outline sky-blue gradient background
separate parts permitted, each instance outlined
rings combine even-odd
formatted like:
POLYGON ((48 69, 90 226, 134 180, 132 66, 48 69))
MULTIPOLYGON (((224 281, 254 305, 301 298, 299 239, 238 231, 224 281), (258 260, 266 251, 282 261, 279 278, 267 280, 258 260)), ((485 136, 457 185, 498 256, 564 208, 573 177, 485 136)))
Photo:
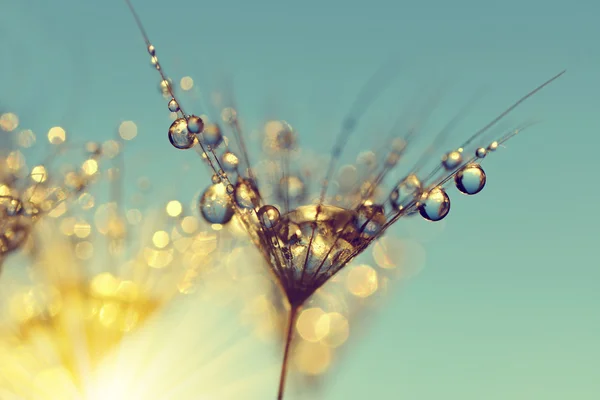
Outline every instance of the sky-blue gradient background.
MULTIPOLYGON (((471 129, 452 143, 457 143, 523 94, 566 67, 567 74, 524 105, 511 121, 517 123, 530 117, 543 119, 543 124, 516 138, 483 164, 488 174, 487 188, 474 199, 451 192, 452 209, 441 233, 427 243, 427 265, 421 274, 390 300, 361 340, 355 344, 327 386, 326 399, 394 398, 415 400, 452 399, 499 399, 590 400, 600 398, 600 262, 595 252, 600 246, 600 190, 597 180, 600 169, 600 93, 600 3, 591 0, 567 2, 532 0, 493 2, 467 0, 415 2, 383 0, 309 0, 294 3, 268 0, 247 1, 139 0, 135 4, 165 68, 177 83, 181 76, 191 75, 199 88, 218 87, 225 73, 233 75, 240 113, 251 127, 273 113, 299 127, 303 144, 323 151, 332 145, 334 129, 361 86, 381 63, 395 54, 406 71, 365 120, 368 127, 387 126, 400 111, 393 99, 410 100, 416 85, 451 80, 454 84, 433 123, 445 123, 479 86, 490 90, 464 124, 471 129)), ((208 176, 194 152, 178 152, 167 143, 167 106, 157 91, 158 82, 132 18, 122 1, 24 0, 0 4, 0 102, 26 118, 22 124, 32 127, 40 139, 50 126, 61 124, 83 140, 105 140, 112 136, 119 121, 131 119, 139 125, 139 135, 129 148, 131 171, 152 175, 157 198, 189 198, 207 183, 208 176), (198 173, 182 172, 182 163, 189 163, 198 173)), ((350 154, 371 146, 373 137, 359 134, 347 147, 350 154)))

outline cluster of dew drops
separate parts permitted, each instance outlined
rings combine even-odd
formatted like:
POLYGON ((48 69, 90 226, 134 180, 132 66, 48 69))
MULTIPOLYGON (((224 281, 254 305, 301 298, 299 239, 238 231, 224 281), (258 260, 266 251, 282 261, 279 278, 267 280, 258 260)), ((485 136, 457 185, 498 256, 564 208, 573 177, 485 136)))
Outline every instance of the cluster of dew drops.
MULTIPOLYGON (((160 86, 162 91, 170 94, 171 98, 168 103, 168 111, 179 114, 168 130, 168 137, 172 146, 181 150, 191 149, 198 141, 202 150, 202 155, 216 173, 211 178, 212 184, 202 195, 200 199, 200 211, 204 219, 213 224, 225 224, 230 221, 235 212, 227 198, 232 196, 240 209, 252 212, 258 196, 258 191, 252 179, 241 179, 235 187, 229 180, 228 173, 237 172, 240 161, 235 153, 228 150, 223 153, 220 158, 215 158, 215 162, 211 161, 209 154, 222 144, 224 140, 220 127, 216 124, 205 124, 203 119, 198 116, 185 114, 172 91, 171 84, 162 71, 154 45, 150 44, 146 47, 150 55, 152 65, 161 73, 162 79, 160 86)), ((264 205, 257 212, 260 222, 267 228, 273 227, 279 219, 280 215, 279 211, 274 205, 264 205)), ((229 120, 235 119, 235 110, 230 110, 229 120)))
MULTIPOLYGON (((162 76, 161 89, 171 97, 168 103, 168 111, 179 114, 167 131, 170 144, 178 149, 190 149, 198 142, 203 151, 202 155, 216 172, 212 177, 212 185, 202 195, 200 201, 200 210, 202 215, 209 223, 224 224, 230 221, 234 214, 234 209, 225 198, 231 196, 239 208, 252 212, 258 191, 252 180, 244 179, 234 187, 229 180, 227 173, 237 171, 239 159, 236 154, 228 150, 215 160, 218 165, 211 161, 208 154, 223 143, 224 138, 218 124, 205 124, 200 116, 185 114, 172 92, 171 83, 163 73, 153 44, 148 44, 147 48, 150 55, 152 64, 162 76)), ((425 189, 420 179, 415 174, 410 174, 394 187, 389 196, 389 202, 398 211, 406 215, 418 211, 423 218, 429 221, 439 221, 446 217, 450 210, 450 199, 443 186, 447 179, 430 189, 425 189), (410 199, 408 208, 406 199, 410 199)), ((477 148, 471 161, 463 164, 463 148, 446 153, 442 158, 442 168, 451 173, 456 187, 462 194, 471 195, 479 193, 486 185, 486 174, 477 161, 485 158, 488 153, 497 149, 499 145, 499 141, 494 141, 489 146, 477 148)), ((257 210, 258 219, 266 228, 273 227, 278 222, 280 215, 279 210, 274 205, 264 205, 257 210)), ((373 205, 365 206, 368 221, 375 221, 373 205)), ((367 229, 372 224, 366 223, 363 229, 367 229)), ((360 220, 361 210, 358 210, 360 220)))

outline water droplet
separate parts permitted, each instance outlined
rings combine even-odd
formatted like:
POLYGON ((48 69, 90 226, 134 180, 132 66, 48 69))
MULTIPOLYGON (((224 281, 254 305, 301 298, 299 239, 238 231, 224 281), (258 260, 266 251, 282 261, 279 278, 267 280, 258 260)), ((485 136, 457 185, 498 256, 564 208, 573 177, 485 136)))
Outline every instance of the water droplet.
POLYGON ((290 175, 280 179, 277 191, 278 198, 283 201, 287 198, 288 200, 298 202, 304 200, 306 193, 306 187, 303 181, 300 177, 294 175, 290 175))
POLYGON ((386 222, 385 211, 383 206, 376 204, 362 204, 357 211, 357 216, 355 225, 358 230, 364 235, 371 237, 377 234, 382 228, 386 222))
POLYGON ((215 184, 219 183, 221 182, 221 178, 216 174, 213 174, 211 178, 212 183, 215 184))
POLYGON ((155 51, 156 53, 155 46, 151 44, 149 44, 147 48, 148 52, 151 56, 155 56, 155 51))
POLYGON ((265 205, 259 209, 258 213, 258 217, 265 227, 270 229, 274 227, 278 222, 280 217, 280 213, 278 209, 271 205, 265 205))
POLYGON ((177 118, 172 124, 169 129, 168 134, 171 144, 175 147, 179 149, 188 149, 192 147, 194 143, 194 136, 188 131, 188 127, 187 121, 183 118, 177 118))
POLYGON ((420 181, 415 174, 410 174, 399 183, 390 194, 390 201, 393 206, 398 210, 402 209, 415 199, 421 194, 422 186, 420 181))
POLYGON ((222 120, 227 124, 232 125, 230 124, 235 124, 237 120, 237 114, 236 110, 230 107, 227 107, 222 110, 221 115, 222 120))
POLYGON ((188 118, 187 123, 187 127, 190 133, 197 134, 198 134, 202 132, 204 128, 204 123, 203 121, 200 117, 193 115, 188 118))
POLYGON ((233 185, 232 184, 228 184, 226 188, 227 192, 227 193, 232 194, 234 193, 235 189, 233 185))
POLYGON ((499 145, 497 141, 494 141, 488 146, 487 151, 490 152, 495 151, 498 147, 499 145))
POLYGON ((202 143, 209 146, 216 147, 220 145, 223 141, 223 137, 219 126, 215 124, 207 124, 204 129, 202 136, 202 143))
POLYGON ((0 216, 14 217, 21 214, 23 211, 23 206, 20 200, 9 196, 4 197, 0 197, 0 216))
POLYGON ((178 112, 180 109, 179 105, 175 99, 173 98, 169 101, 168 106, 169 111, 174 112, 178 112))
POLYGON ((397 152, 393 151, 389 153, 388 154, 385 161, 386 166, 391 167, 392 167, 396 165, 400 159, 400 154, 397 152))
POLYGON ((442 159, 442 163, 443 167, 447 170, 452 170, 459 166, 462 162, 463 158, 461 152, 457 151, 451 151, 443 156, 442 159))
POLYGON ((225 224, 230 221, 234 214, 234 208, 230 197, 227 193, 225 185, 219 183, 210 186, 205 190, 200 199, 199 203, 199 207, 201 214, 206 221, 212 224, 225 224))
POLYGON ((258 190, 255 184, 252 180, 248 179, 240 179, 236 185, 235 190, 235 201, 239 207, 246 209, 251 209, 255 208, 258 204, 258 190))
POLYGON ((161 80, 159 87, 160 93, 164 96, 166 96, 170 94, 170 90, 171 82, 167 80, 161 80))
POLYGON ((485 158, 486 154, 487 156, 487 152, 486 148, 481 147, 477 149, 475 153, 476 157, 481 158, 485 158))
POLYGON ((425 219, 431 221, 440 221, 450 212, 450 200, 444 189, 437 187, 431 190, 427 193, 423 194, 418 207, 420 215, 425 219))
POLYGON ((477 164, 471 164, 458 171, 454 178, 457 189, 461 192, 468 195, 473 195, 479 193, 484 187, 486 183, 486 175, 482 168, 477 164))
POLYGON ((235 172, 239 164, 239 160, 237 156, 237 155, 232 152, 226 151, 228 152, 223 153, 222 157, 221 158, 221 162, 223 169, 229 172, 235 172))

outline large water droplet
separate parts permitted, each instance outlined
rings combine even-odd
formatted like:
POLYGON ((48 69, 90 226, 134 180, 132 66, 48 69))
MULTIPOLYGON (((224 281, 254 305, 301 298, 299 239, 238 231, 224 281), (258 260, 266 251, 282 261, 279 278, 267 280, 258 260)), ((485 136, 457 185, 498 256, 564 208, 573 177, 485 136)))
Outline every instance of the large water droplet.
POLYGON ((411 174, 399 182, 390 195, 390 202, 396 209, 400 210, 407 206, 411 202, 416 199, 420 195, 422 190, 422 186, 420 181, 415 174, 411 174))
POLYGON ((487 156, 487 152, 486 148, 482 147, 476 149, 475 156, 479 158, 485 158, 486 154, 487 156))
POLYGON ((225 224, 230 221, 234 214, 234 208, 230 197, 226 190, 226 186, 222 183, 218 183, 210 186, 205 190, 200 199, 199 203, 199 207, 201 214, 206 221, 212 224, 225 224))
POLYGON ((486 175, 482 168, 477 164, 471 164, 458 171, 454 178, 457 189, 461 192, 468 195, 473 195, 479 193, 484 187, 486 183, 486 175))
POLYGON ((463 158, 461 152, 457 151, 451 151, 443 156, 442 159, 442 163, 443 167, 447 170, 452 170, 459 166, 462 162, 463 158))
POLYGON ((270 229, 274 227, 278 222, 280 218, 280 214, 279 210, 275 207, 271 205, 265 205, 259 209, 258 213, 258 217, 265 227, 270 229))
POLYGON ((450 212, 450 200, 444 189, 437 187, 431 190, 427 193, 423 194, 418 207, 420 215, 427 220, 432 221, 440 221, 450 212))
POLYGON ((194 143, 194 136, 188 131, 188 127, 187 121, 183 118, 177 118, 172 124, 169 129, 168 134, 171 144, 175 147, 179 149, 188 149, 192 147, 194 143))
POLYGON ((204 128, 204 123, 203 121, 200 117, 193 115, 188 118, 187 123, 187 127, 190 133, 197 134, 198 134, 202 132, 204 128))

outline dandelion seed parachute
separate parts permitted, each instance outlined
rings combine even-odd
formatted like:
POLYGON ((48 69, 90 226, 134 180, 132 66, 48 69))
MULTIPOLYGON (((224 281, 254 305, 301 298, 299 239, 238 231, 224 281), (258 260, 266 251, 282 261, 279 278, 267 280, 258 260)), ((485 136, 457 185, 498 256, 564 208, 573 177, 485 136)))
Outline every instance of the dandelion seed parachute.
MULTIPOLYGON (((421 127, 414 127, 399 135, 396 129, 391 130, 382 158, 385 162, 380 168, 375 161, 353 184, 345 185, 343 181, 337 182, 341 190, 337 195, 328 196, 346 143, 359 126, 361 117, 386 81, 389 65, 377 72, 360 93, 348 116, 343 120, 332 151, 323 182, 316 197, 307 196, 308 183, 302 175, 294 172, 291 160, 297 145, 297 133, 287 121, 269 121, 265 127, 265 152, 274 167, 270 172, 271 180, 259 175, 249 156, 237 110, 230 107, 221 112, 222 122, 235 139, 232 143, 204 140, 202 132, 195 147, 213 172, 213 184, 221 185, 219 203, 222 208, 229 210, 219 223, 226 223, 234 217, 245 229, 254 245, 262 254, 290 304, 278 399, 282 399, 292 338, 308 299, 321 287, 384 234, 389 227, 402 218, 417 214, 430 221, 440 221, 450 213, 451 203, 447 190, 452 180, 460 192, 471 195, 478 193, 485 187, 486 176, 480 164, 487 154, 532 124, 527 124, 508 131, 487 145, 483 142, 486 133, 512 111, 543 88, 563 75, 564 70, 522 97, 473 134, 460 146, 444 154, 439 163, 428 172, 423 172, 425 162, 444 136, 463 115, 463 110, 439 133, 429 149, 404 177, 392 185, 388 197, 383 193, 390 173, 413 145, 421 127), (271 202, 260 188, 265 183, 275 188, 275 199, 271 202)), ((186 113, 172 86, 164 85, 164 93, 169 99, 169 109, 176 102, 179 120, 206 127, 208 121, 198 124, 198 117, 186 113)), ((168 77, 157 58, 157 54, 129 0, 126 0, 146 43, 150 56, 163 82, 168 82, 168 77)), ((215 209, 208 201, 200 200, 200 210, 215 209)), ((209 222, 213 222, 212 216, 202 211, 209 222)))

